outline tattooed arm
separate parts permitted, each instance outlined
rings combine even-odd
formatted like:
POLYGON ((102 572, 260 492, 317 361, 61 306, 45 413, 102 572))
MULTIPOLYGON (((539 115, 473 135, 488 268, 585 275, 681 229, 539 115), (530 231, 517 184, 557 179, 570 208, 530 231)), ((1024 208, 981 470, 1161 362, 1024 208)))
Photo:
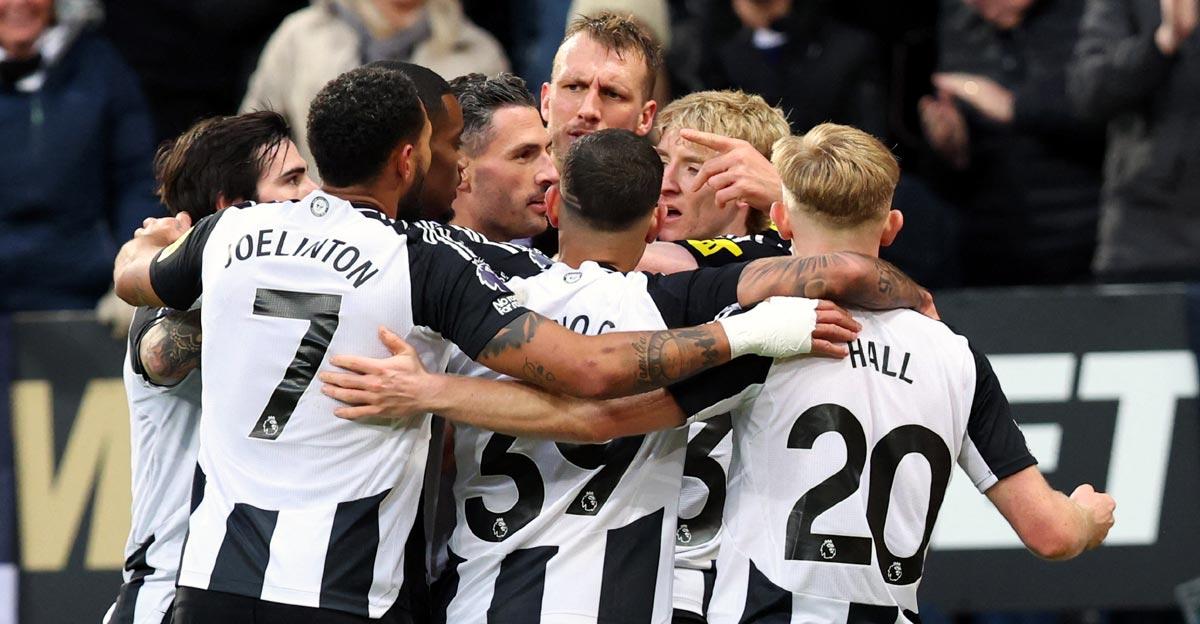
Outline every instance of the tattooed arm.
POLYGON ((730 359, 730 345, 725 332, 717 322, 691 328, 645 332, 625 332, 588 336, 577 334, 532 311, 522 316, 503 329, 490 341, 477 358, 480 363, 499 372, 532 382, 544 388, 574 396, 593 398, 607 398, 631 395, 663 387, 730 359))
POLYGON ((200 309, 184 312, 171 312, 145 331, 138 345, 138 357, 148 379, 156 385, 165 386, 172 386, 177 384, 200 364, 201 350, 201 338, 200 309))
POLYGON ((936 318, 931 295, 891 264, 881 259, 850 252, 836 252, 819 256, 766 258, 753 261, 744 270, 738 283, 738 301, 743 306, 752 305, 772 296, 799 296, 816 299, 828 299, 847 306, 875 309, 913 308, 936 318))

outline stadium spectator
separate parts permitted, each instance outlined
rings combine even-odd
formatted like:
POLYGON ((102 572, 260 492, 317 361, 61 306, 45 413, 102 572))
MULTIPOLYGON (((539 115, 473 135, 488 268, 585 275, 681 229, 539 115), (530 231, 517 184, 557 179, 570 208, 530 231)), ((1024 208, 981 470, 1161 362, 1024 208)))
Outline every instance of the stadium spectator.
POLYGON ((163 212, 153 196, 151 121, 134 75, 107 41, 93 31, 89 15, 57 14, 53 0, 7 0, 0 3, 0 122, 5 144, 0 160, 0 311, 91 308, 109 287, 112 264, 119 242, 128 238, 145 218, 163 212))
POLYGON ((734 88, 761 95, 766 101, 781 106, 787 114, 794 132, 803 132, 819 123, 831 120, 854 125, 877 135, 886 129, 886 106, 881 53, 878 42, 867 32, 832 19, 826 13, 824 3, 787 0, 732 0, 732 6, 743 27, 730 39, 719 43, 715 57, 706 71, 709 88, 734 88))
POLYGON ((1200 37, 1197 33, 1197 0, 1164 0, 1160 2, 1123 0, 1089 0, 1074 61, 1069 71, 1070 93, 1080 113, 1110 120, 1098 246, 1093 269, 1104 279, 1167 279, 1200 277, 1200 37))
POLYGON ((545 196, 548 188, 558 182, 558 174, 549 152, 549 136, 524 80, 511 74, 503 73, 491 78, 476 73, 457 78, 451 84, 463 110, 464 128, 462 136, 464 168, 454 203, 454 217, 451 223, 474 230, 491 241, 504 242, 540 234, 547 229, 545 196))
POLYGON ((264 43, 284 17, 308 4, 307 0, 275 0, 268 2, 247 2, 243 0, 105 0, 104 31, 138 76, 155 124, 155 145, 176 138, 198 120, 215 115, 230 115, 236 112, 264 43))
MULTIPOLYGON (((477 71, 491 74, 509 69, 506 56, 494 38, 465 18, 457 0, 314 0, 312 5, 289 16, 272 36, 264 49, 241 106, 242 111, 269 108, 281 112, 294 128, 302 128, 312 99, 326 82, 348 69, 379 60, 402 60, 426 67, 447 79, 477 71)), ((297 133, 294 139, 306 161, 313 162, 306 137, 297 133)))
POLYGON ((1095 242, 1103 145, 1100 127, 1075 113, 1067 96, 1065 68, 1076 41, 1082 3, 1066 0, 942 0, 940 71, 932 76, 938 95, 923 97, 919 106, 927 139, 953 171, 946 177, 948 198, 963 210, 963 276, 968 285, 996 285, 1073 282, 1087 279, 1095 242))

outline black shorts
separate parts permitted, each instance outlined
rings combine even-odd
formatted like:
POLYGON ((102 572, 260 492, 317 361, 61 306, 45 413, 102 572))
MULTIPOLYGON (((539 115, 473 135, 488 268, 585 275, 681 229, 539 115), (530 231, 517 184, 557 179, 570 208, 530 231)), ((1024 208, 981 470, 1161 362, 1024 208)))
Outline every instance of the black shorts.
POLYGON ((375 620, 341 611, 275 603, 238 595, 179 586, 175 597, 172 624, 415 624, 415 620, 406 613, 390 612, 381 619, 375 620))

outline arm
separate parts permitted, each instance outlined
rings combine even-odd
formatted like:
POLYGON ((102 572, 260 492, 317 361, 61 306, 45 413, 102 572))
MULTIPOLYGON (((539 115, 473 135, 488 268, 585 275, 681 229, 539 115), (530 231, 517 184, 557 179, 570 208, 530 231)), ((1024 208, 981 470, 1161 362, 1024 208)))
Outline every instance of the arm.
POLYGON ((135 232, 134 238, 123 245, 115 260, 113 278, 115 291, 119 297, 131 305, 140 306, 165 307, 164 303, 156 292, 151 282, 150 267, 157 254, 170 245, 184 240, 184 234, 191 225, 190 218, 187 213, 180 213, 174 218, 146 219, 142 227, 135 232))
POLYGON ((1070 498, 1050 487, 1036 466, 1030 466, 1001 480, 987 490, 986 495, 1011 525, 1028 549, 1040 557, 1052 560, 1071 559, 1086 550, 1098 547, 1112 526, 1115 503, 1109 494, 1095 492, 1090 485, 1080 485, 1070 498))
POLYGON ((657 241, 648 245, 638 265, 636 270, 652 273, 670 274, 699 268, 698 263, 691 253, 675 243, 661 241, 657 241))
POLYGON ((1131 3, 1114 0, 1088 0, 1080 28, 1080 36, 1076 46, 1073 60, 1068 69, 1068 93, 1076 109, 1088 117, 1109 118, 1136 106, 1165 80, 1170 71, 1171 59, 1155 44, 1155 32, 1139 32, 1134 25, 1131 3))
POLYGON ((201 332, 200 309, 190 311, 170 313, 147 329, 138 343, 137 356, 140 361, 140 366, 151 383, 162 386, 172 386, 178 384, 193 370, 199 366, 201 354, 201 332))
POLYGON ((395 334, 381 327, 380 339, 394 355, 384 360, 352 356, 337 357, 335 363, 349 373, 321 372, 323 393, 350 406, 335 409, 336 416, 349 419, 382 417, 401 418, 422 413, 433 412, 455 422, 519 437, 544 438, 570 442, 595 443, 677 426, 683 423, 684 415, 669 394, 662 390, 621 399, 598 401, 578 399, 552 393, 521 382, 427 373, 414 349, 395 334))
POLYGON ((766 258, 754 261, 745 268, 739 281, 737 294, 739 305, 748 306, 773 296, 799 296, 817 299, 827 299, 849 306, 873 309, 913 308, 929 316, 937 318, 931 295, 892 265, 883 260, 849 252, 836 252, 820 256, 803 258, 797 257, 766 258))

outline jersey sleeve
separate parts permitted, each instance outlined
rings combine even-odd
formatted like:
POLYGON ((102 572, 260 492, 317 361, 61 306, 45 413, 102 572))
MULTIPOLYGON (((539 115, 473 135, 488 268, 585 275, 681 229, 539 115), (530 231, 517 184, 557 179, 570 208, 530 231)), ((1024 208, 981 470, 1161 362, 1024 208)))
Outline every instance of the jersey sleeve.
POLYGON ((460 242, 482 259, 505 281, 517 277, 530 277, 539 274, 552 265, 553 261, 535 249, 512 243, 499 243, 490 241, 472 230, 458 226, 448 226, 446 229, 456 241, 460 242))
POLYGON ((1024 435, 1012 417, 1010 405, 990 364, 985 356, 971 349, 975 372, 975 387, 968 418, 964 443, 958 461, 979 491, 984 492, 998 481, 1037 463, 1027 447, 1024 435))
POLYGON ((669 328, 676 328, 702 324, 711 321, 728 308, 737 304, 737 285, 746 263, 737 263, 718 268, 704 268, 667 275, 648 274, 647 289, 669 328))
POLYGON ((433 229, 425 228, 425 232, 410 231, 409 250, 414 325, 429 327, 458 346, 469 357, 474 359, 501 329, 529 311, 518 304, 513 294, 483 259, 479 258, 464 245, 433 229))
POLYGON ((202 290, 203 253, 208 240, 218 221, 226 211, 219 211, 200 220, 187 232, 173 243, 160 251, 156 256, 150 267, 150 281, 156 295, 169 307, 185 311, 200 297, 202 290))
POLYGON ((146 332, 165 315, 166 310, 162 308, 138 307, 134 313, 128 336, 129 361, 133 372, 139 376, 147 383, 153 385, 153 381, 148 376, 143 363, 140 358, 140 343, 146 332))
POLYGON ((748 404, 756 398, 773 363, 772 359, 755 355, 746 355, 667 387, 667 391, 672 395, 690 423, 724 414, 748 404))
POLYGON ((759 235, 732 237, 720 237, 711 239, 675 241, 691 254, 700 267, 719 267, 734 263, 745 262, 763 258, 777 257, 789 254, 789 245, 772 231, 759 235))

